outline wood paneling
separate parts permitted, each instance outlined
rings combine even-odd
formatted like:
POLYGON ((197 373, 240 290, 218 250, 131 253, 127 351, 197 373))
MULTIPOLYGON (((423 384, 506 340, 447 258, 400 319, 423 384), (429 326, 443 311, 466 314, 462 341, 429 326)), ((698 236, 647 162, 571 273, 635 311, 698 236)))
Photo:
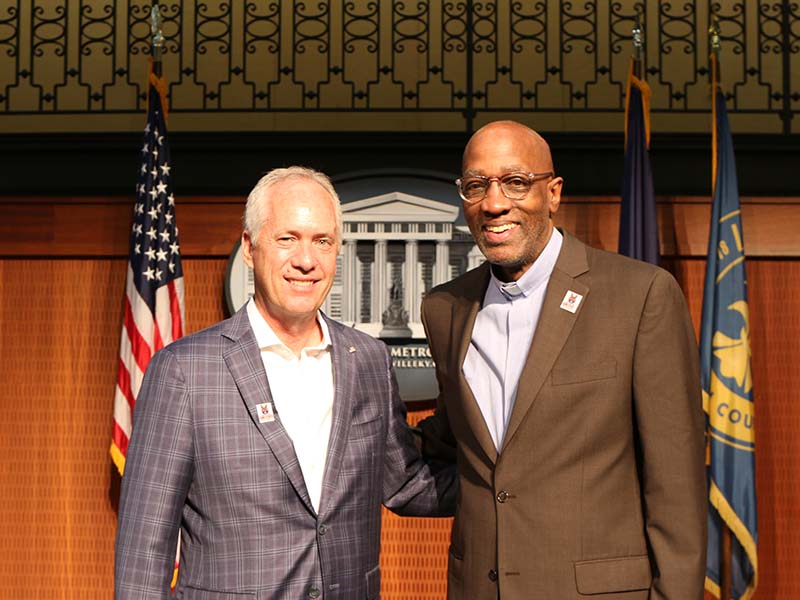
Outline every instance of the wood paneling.
MULTIPOLYGON (((747 256, 754 257, 800 257, 800 244, 796 239, 796 232, 800 224, 800 198, 742 198, 742 212, 743 234, 747 256)), ((705 257, 707 252, 710 212, 710 202, 709 198, 689 197, 664 197, 658 199, 659 229, 662 256, 705 257)), ((594 246, 616 252, 618 243, 619 199, 615 197, 565 197, 554 219, 557 225, 563 226, 594 246)))
MULTIPOLYGON (((128 231, 131 221, 131 199, 121 197, 89 198, 32 197, 0 199, 0 256, 46 257, 51 256, 83 256, 126 257, 128 250, 128 231)), ((180 228, 181 250, 184 256, 224 257, 228 255, 241 232, 241 220, 245 198, 228 196, 193 196, 179 198, 176 207, 176 218, 180 228)), ((795 237, 800 224, 800 198, 745 198, 741 200, 746 255, 753 257, 800 257, 800 245, 795 237)), ((662 254, 666 256, 705 257, 707 250, 710 207, 708 198, 690 197, 663 197, 658 200, 662 254)), ((616 252, 619 217, 619 198, 610 196, 567 196, 562 199, 561 208, 553 220, 598 247, 616 252)))
MULTIPOLYGON (((129 198, 37 198, 5 199, 0 202, 0 256, 53 257, 128 257, 128 233, 131 226, 133 201, 129 198)), ((218 197, 192 197, 176 202, 176 219, 179 225, 179 237, 183 256, 227 256, 241 233, 241 220, 245 198, 218 197)))

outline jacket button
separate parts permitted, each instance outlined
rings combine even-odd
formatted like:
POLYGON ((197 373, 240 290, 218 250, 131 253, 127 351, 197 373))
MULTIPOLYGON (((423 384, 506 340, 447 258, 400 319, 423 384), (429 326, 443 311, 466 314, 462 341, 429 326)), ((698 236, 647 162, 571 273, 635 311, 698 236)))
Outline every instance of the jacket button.
POLYGON ((327 527, 325 524, 321 524, 318 528, 318 532, 320 536, 324 536, 327 532, 328 528, 327 527))
POLYGON ((488 577, 490 581, 495 582, 498 580, 498 575, 497 570, 493 569, 488 572, 488 577))
POLYGON ((508 492, 504 490, 500 490, 502 491, 498 492, 496 498, 499 503, 505 503, 509 496, 508 492))
POLYGON ((321 594, 319 588, 314 585, 312 585, 308 590, 308 597, 314 599, 319 598, 321 594))

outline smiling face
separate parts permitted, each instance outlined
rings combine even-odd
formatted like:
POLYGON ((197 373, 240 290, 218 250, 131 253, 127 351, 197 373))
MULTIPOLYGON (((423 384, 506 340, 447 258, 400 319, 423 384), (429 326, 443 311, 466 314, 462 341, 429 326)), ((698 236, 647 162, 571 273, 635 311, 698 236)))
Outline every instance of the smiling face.
MULTIPOLYGON (((550 218, 558 209, 563 181, 559 176, 537 181, 523 200, 511 200, 505 197, 497 181, 492 182, 483 200, 472 205, 464 204, 465 217, 476 243, 489 262, 497 266, 496 275, 505 281, 518 280, 541 253, 549 240, 553 226, 550 218)), ((472 136, 464 152, 462 168, 464 177, 479 175, 487 177, 499 177, 512 172, 537 173, 553 171, 549 148, 542 138, 528 128, 517 123, 505 121, 487 124, 472 136)))
POLYGON ((333 199, 321 185, 305 177, 293 177, 275 184, 265 190, 259 201, 265 203, 262 223, 256 240, 251 240, 247 230, 243 235, 243 256, 246 264, 254 269, 256 306, 276 333, 281 330, 303 331, 306 327, 310 331, 316 329, 316 314, 332 286, 336 268, 337 244, 336 213, 333 199))

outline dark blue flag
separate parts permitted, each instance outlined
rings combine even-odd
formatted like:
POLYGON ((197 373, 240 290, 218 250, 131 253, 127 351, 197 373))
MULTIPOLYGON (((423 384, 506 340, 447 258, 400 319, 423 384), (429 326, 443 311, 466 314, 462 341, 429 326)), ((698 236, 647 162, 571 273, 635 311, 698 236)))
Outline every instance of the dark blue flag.
POLYGON ((720 542, 723 527, 727 526, 732 533, 730 572, 732 597, 738 600, 751 598, 757 586, 757 537, 753 384, 751 366, 746 271, 735 160, 724 97, 718 84, 717 58, 712 53, 714 115, 713 132, 713 201, 705 282, 700 345, 704 411, 707 416, 708 439, 709 527, 706 579, 706 589, 720 598, 721 549, 720 542))
POLYGON ((618 253, 654 264, 658 264, 660 251, 656 205, 650 165, 649 148, 649 113, 650 89, 647 83, 633 74, 633 61, 629 72, 626 99, 625 156, 620 219, 618 253))

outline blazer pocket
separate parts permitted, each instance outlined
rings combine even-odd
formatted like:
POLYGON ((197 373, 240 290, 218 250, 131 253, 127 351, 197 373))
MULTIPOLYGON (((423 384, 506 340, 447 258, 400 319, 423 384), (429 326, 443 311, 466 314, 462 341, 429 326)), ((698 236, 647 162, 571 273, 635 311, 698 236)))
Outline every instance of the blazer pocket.
POLYGON ((609 360, 586 364, 580 364, 576 363, 569 367, 565 368, 554 368, 551 373, 552 385, 564 385, 616 378, 617 364, 615 360, 611 359, 609 360))
POLYGON ((365 574, 365 580, 367 593, 366 600, 379 600, 380 596, 380 567, 376 566, 365 574))
POLYGON ((227 592, 207 590, 186 586, 183 589, 182 599, 187 600, 239 600, 254 599, 257 595, 253 592, 227 592))
POLYGON ((452 587, 453 582, 461 582, 463 577, 463 557, 456 553, 455 553, 451 545, 448 554, 448 585, 452 587))
POLYGON ((359 422, 352 422, 350 428, 349 437, 354 440, 365 439, 375 436, 380 432, 383 422, 380 413, 368 416, 366 420, 359 422))
POLYGON ((649 559, 647 555, 639 556, 581 561, 574 562, 577 591, 586 595, 645 590, 649 589, 652 583, 652 574, 649 559))

